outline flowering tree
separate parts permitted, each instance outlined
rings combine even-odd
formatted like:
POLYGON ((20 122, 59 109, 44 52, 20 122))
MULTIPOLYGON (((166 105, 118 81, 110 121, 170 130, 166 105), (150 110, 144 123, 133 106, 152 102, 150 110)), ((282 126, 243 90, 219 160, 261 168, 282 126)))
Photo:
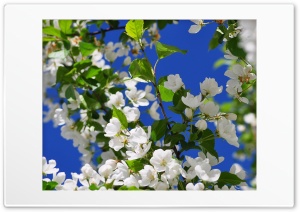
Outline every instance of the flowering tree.
MULTIPOLYGON (((175 53, 186 54, 188 50, 182 50, 174 44, 159 42, 161 30, 170 24, 180 24, 180 21, 162 20, 128 20, 123 27, 117 20, 77 20, 45 20, 43 25, 44 103, 49 109, 45 111, 44 122, 53 121, 55 127, 60 127, 62 138, 72 140, 74 145, 82 155, 81 159, 83 163, 80 174, 72 172, 72 179, 65 179, 67 175, 56 168, 56 161, 43 158, 43 190, 231 190, 252 189, 245 181, 246 173, 239 164, 232 164, 230 170, 223 172, 213 167, 225 160, 215 148, 215 140, 225 140, 230 145, 239 148, 241 142, 243 147, 234 154, 239 157, 252 156, 256 153, 255 136, 256 81, 255 58, 255 27, 251 28, 253 22, 230 20, 192 20, 188 33, 192 34, 201 33, 209 23, 215 25, 216 30, 208 46, 211 51, 222 44, 226 58, 216 61, 215 66, 228 65, 228 70, 223 74, 228 77, 225 90, 217 79, 206 77, 200 84, 200 93, 192 94, 188 85, 183 82, 179 74, 172 74, 158 78, 158 63, 175 53), (218 106, 213 97, 226 91, 232 97, 230 102, 218 106), (105 42, 104 38, 109 38, 110 31, 120 31, 119 42, 105 42), (146 111, 153 120, 151 125, 145 125, 140 115, 146 111), (147 51, 156 51, 156 62, 152 65, 147 55, 147 51), (116 71, 115 62, 117 58, 123 58, 122 72, 116 71), (58 92, 58 99, 49 98, 48 94, 49 88, 58 92), (198 150, 198 155, 193 158, 185 153, 191 150, 198 150), (181 121, 174 121, 173 116, 168 117, 166 110, 175 116, 179 116, 181 121), (102 153, 95 161, 95 148, 100 149, 102 153), (243 134, 238 138, 234 122, 238 124, 238 130, 243 134), (87 30, 90 25, 97 27, 97 31, 87 30), (53 175, 50 180, 48 175, 53 175)), ((256 173, 254 168, 252 174, 254 180, 256 173)))

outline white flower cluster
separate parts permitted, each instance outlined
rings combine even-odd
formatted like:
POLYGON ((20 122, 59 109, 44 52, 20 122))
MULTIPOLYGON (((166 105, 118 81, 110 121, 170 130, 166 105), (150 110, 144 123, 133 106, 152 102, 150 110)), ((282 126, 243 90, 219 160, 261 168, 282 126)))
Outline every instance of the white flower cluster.
MULTIPOLYGON (((188 108, 185 109, 185 114, 188 119, 192 120, 195 112, 199 107, 203 119, 198 120, 195 124, 196 128, 201 131, 207 129, 207 124, 205 120, 212 121, 217 121, 217 135, 225 139, 229 144, 239 147, 238 138, 236 135, 235 125, 230 120, 236 120, 236 114, 224 114, 219 112, 219 107, 215 102, 211 101, 205 103, 204 99, 209 97, 213 97, 222 92, 224 86, 218 86, 218 84, 214 78, 206 78, 200 85, 200 89, 201 93, 199 95, 195 96, 188 92, 187 92, 186 96, 182 96, 181 100, 188 108)), ((182 80, 178 74, 174 75, 170 75, 166 78, 169 79, 163 85, 174 92, 178 91, 182 87, 184 87, 182 80)))
POLYGON ((241 93, 243 92, 242 86, 244 83, 248 83, 253 80, 256 79, 256 75, 253 73, 251 73, 252 69, 252 66, 248 64, 246 67, 244 67, 239 64, 234 64, 236 65, 233 65, 232 69, 226 71, 224 75, 230 78, 231 79, 227 81, 227 85, 226 91, 231 95, 236 98, 241 102, 243 102, 247 104, 249 103, 249 100, 245 97, 241 97, 241 93))

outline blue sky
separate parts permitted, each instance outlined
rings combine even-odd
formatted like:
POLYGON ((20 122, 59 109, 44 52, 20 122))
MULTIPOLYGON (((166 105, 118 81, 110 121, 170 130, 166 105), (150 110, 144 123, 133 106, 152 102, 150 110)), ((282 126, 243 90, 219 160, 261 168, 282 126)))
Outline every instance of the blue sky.
MULTIPOLYGON (((199 83, 207 77, 215 78, 219 85, 222 85, 224 91, 215 98, 216 102, 220 104, 232 100, 228 96, 225 90, 228 78, 223 75, 227 67, 223 66, 217 69, 213 69, 213 65, 218 59, 223 57, 222 45, 213 50, 208 50, 209 42, 213 35, 217 26, 216 23, 206 25, 198 34, 189 34, 188 30, 192 22, 188 20, 184 20, 175 25, 168 25, 164 30, 160 31, 161 37, 159 41, 165 44, 177 46, 181 49, 189 51, 185 55, 176 53, 162 60, 158 63, 156 71, 158 79, 163 76, 171 74, 179 74, 184 82, 187 89, 190 89, 192 94, 198 95, 200 91, 199 83)), ((71 178, 70 172, 75 172, 80 173, 81 163, 79 159, 81 155, 76 148, 74 148, 71 140, 66 140, 60 136, 60 127, 53 128, 53 122, 43 123, 43 155, 47 160, 52 159, 56 160, 58 169, 67 174, 67 178, 71 178)), ((245 170, 249 170, 252 161, 247 159, 244 162, 238 161, 232 157, 232 153, 238 149, 228 144, 224 139, 216 139, 216 149, 220 156, 224 156, 226 160, 216 167, 223 171, 229 171, 232 164, 236 162, 242 165, 245 170)), ((114 31, 107 32, 105 42, 113 41, 117 43, 121 30, 114 31)), ((148 107, 141 108, 141 119, 145 125, 150 125, 153 121, 148 114, 142 112, 147 110, 148 107)), ((148 48, 146 50, 147 55, 153 66, 157 58, 154 46, 152 49, 148 48)), ((167 110, 167 116, 172 118, 173 121, 179 120, 179 116, 167 110)), ((120 68, 124 58, 119 58, 112 67, 120 68)), ((198 151, 190 151, 186 154, 196 157, 198 151)), ((127 21, 121 21, 120 26, 124 26, 127 21)), ((89 31, 96 31, 95 27, 91 27, 89 31)), ((55 95, 54 91, 49 91, 50 95, 55 95)), ((144 88, 146 84, 142 84, 140 88, 144 88)), ((214 125, 210 129, 215 130, 214 125)), ((165 105, 167 109, 168 104, 165 105)))

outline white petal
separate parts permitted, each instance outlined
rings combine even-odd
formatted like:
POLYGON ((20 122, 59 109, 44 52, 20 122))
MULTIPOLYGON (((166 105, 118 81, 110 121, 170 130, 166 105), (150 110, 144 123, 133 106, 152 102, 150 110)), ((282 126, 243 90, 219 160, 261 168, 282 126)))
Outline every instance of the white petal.
POLYGON ((199 25, 193 25, 189 28, 188 32, 194 34, 200 31, 201 30, 201 26, 199 25))

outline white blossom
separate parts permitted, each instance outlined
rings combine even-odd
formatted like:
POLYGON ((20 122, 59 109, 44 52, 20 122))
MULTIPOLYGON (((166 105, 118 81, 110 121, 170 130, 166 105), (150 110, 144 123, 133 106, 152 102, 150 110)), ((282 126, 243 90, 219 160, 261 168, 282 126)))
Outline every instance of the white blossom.
POLYGON ((113 104, 116 108, 120 109, 120 108, 125 105, 125 101, 123 97, 123 94, 122 93, 118 91, 118 92, 115 93, 117 94, 111 94, 109 97, 109 101, 105 104, 107 104, 107 107, 112 108, 113 104))
POLYGON ((246 176, 246 173, 243 169, 239 164, 236 163, 232 165, 230 169, 230 173, 234 174, 242 180, 244 180, 246 176))
POLYGON ((218 133, 220 137, 224 138, 228 143, 234 146, 239 147, 238 138, 236 135, 235 125, 230 122, 229 120, 222 118, 224 119, 219 119, 217 122, 217 133, 218 133))
POLYGON ((198 120, 195 124, 196 128, 201 131, 208 129, 207 128, 207 124, 205 120, 198 120))
POLYGON ((212 117, 216 115, 217 115, 217 114, 219 111, 219 106, 213 102, 207 102, 206 104, 202 103, 200 105, 200 109, 202 113, 210 117, 212 117))
POLYGON ((171 150, 165 150, 159 149, 154 151, 153 156, 150 160, 150 162, 154 167, 157 172, 161 172, 165 171, 168 165, 172 162, 173 158, 172 159, 172 154, 171 150))
POLYGON ((231 186, 230 188, 226 185, 225 185, 221 188, 218 187, 218 185, 215 185, 214 188, 214 190, 237 190, 233 187, 235 186, 231 186))
POLYGON ((202 95, 195 96, 191 94, 188 92, 186 97, 185 98, 183 95, 181 99, 184 104, 194 110, 200 105, 202 97, 200 96, 202 95))
POLYGON ((201 159, 202 157, 202 160, 208 159, 209 160, 209 164, 212 166, 218 165, 219 164, 224 161, 224 157, 218 157, 218 159, 214 156, 213 156, 208 152, 207 151, 206 156, 203 152, 199 152, 198 155, 201 159))
POLYGON ((104 136, 108 137, 112 137, 116 135, 120 132, 121 128, 121 124, 119 120, 120 119, 118 119, 114 117, 110 119, 110 122, 106 125, 105 132, 104 136))
POLYGON ((145 94, 146 92, 145 97, 145 98, 149 100, 149 101, 153 101, 157 98, 154 96, 155 95, 151 93, 152 87, 150 85, 146 85, 145 90, 145 94))
POLYGON ((128 160, 133 160, 141 158, 143 158, 147 153, 150 149, 151 147, 151 143, 153 142, 148 142, 150 143, 140 144, 139 144, 132 146, 132 151, 126 151, 126 155, 128 156, 128 160))
POLYGON ((55 168, 56 164, 56 161, 54 160, 49 160, 49 163, 47 163, 47 160, 44 156, 42 159, 42 173, 45 174, 51 174, 56 173, 60 170, 57 168, 55 168))
POLYGON ((195 191, 200 190, 204 190, 205 187, 204 186, 202 183, 198 183, 194 185, 193 183, 188 183, 186 186, 186 190, 195 191))
POLYGON ((203 20, 199 19, 201 20, 190 20, 196 24, 192 25, 191 25, 188 31, 188 32, 193 34, 198 33, 205 24, 204 24, 203 20))
POLYGON ((216 169, 211 170, 211 167, 208 160, 205 160, 199 164, 195 167, 195 171, 197 176, 204 181, 210 182, 214 182, 218 180, 220 176, 221 172, 220 170, 216 169))
POLYGON ((132 187, 133 186, 137 188, 139 188, 139 184, 137 179, 132 175, 129 176, 129 177, 124 180, 124 185, 128 187, 132 187))
POLYGON ((146 92, 142 90, 137 90, 136 86, 129 91, 127 90, 126 89, 125 94, 130 101, 132 102, 135 107, 143 106, 147 106, 149 105, 149 101, 146 99, 145 98, 146 92))
POLYGON ((205 78, 205 79, 201 84, 200 82, 200 87, 201 93, 205 96, 212 97, 216 95, 221 93, 223 89, 223 86, 218 87, 218 84, 214 78, 205 78))
POLYGON ((157 173, 153 167, 149 165, 145 165, 143 169, 139 171, 139 173, 142 179, 137 182, 139 182, 140 186, 145 187, 143 186, 155 187, 158 182, 158 177, 157 173))
POLYGON ((65 123, 70 121, 68 117, 68 109, 66 104, 64 103, 63 102, 62 108, 57 108, 55 111, 55 115, 54 113, 53 119, 56 127, 57 126, 64 125, 65 123))
POLYGON ((126 117, 128 122, 134 122, 138 120, 140 116, 140 112, 138 108, 134 107, 125 106, 123 109, 123 111, 126 117))
POLYGON ((184 83, 183 83, 181 78, 180 78, 179 74, 173 75, 172 74, 167 77, 167 81, 164 82, 164 87, 173 91, 174 93, 182 87, 184 86, 184 83))
POLYGON ((148 111, 152 119, 157 120, 161 119, 160 118, 160 115, 157 111, 158 107, 159 109, 159 103, 158 105, 157 101, 154 101, 149 110, 148 111))
POLYGON ((113 148, 115 151, 119 151, 120 149, 124 147, 124 146, 127 141, 127 137, 125 136, 114 136, 109 142, 109 147, 113 148))

